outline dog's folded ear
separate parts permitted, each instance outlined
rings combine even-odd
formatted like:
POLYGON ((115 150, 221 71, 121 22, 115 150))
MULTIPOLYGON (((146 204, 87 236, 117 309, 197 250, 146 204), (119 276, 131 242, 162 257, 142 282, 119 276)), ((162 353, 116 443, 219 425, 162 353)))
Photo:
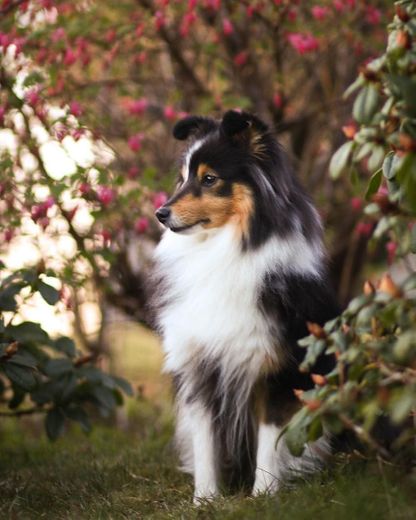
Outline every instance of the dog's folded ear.
POLYGON ((243 112, 239 112, 234 110, 230 110, 225 113, 221 122, 221 129, 222 133, 229 137, 233 137, 246 131, 252 124, 249 118, 249 114, 243 112))
POLYGON ((220 127, 221 133, 230 139, 235 143, 249 146, 254 154, 260 154, 262 147, 261 142, 262 136, 268 133, 268 127, 265 123, 255 116, 243 111, 230 110, 224 114, 220 127))
POLYGON ((199 116, 187 116, 176 123, 173 129, 173 135, 176 139, 181 140, 185 140, 194 135, 203 135, 211 131, 216 129, 217 125, 213 119, 205 117, 199 116))

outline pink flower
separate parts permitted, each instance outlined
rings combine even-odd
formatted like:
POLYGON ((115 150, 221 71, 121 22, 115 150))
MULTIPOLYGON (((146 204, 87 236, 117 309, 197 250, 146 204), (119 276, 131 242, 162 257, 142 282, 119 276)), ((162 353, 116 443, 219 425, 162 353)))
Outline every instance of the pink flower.
POLYGON ((54 206, 55 202, 55 199, 51 196, 49 196, 43 203, 43 204, 46 209, 46 210, 54 206))
POLYGON ((143 35, 144 29, 144 25, 145 24, 142 23, 138 24, 135 30, 135 34, 137 38, 139 38, 143 35))
POLYGON ((317 50, 319 47, 319 43, 317 39, 312 35, 308 33, 289 33, 287 38, 289 42, 296 51, 301 55, 317 50))
POLYGON ((13 42, 13 43, 15 47, 15 56, 17 56, 22 52, 25 42, 26 44, 26 39, 24 38, 15 38, 15 39, 13 42))
POLYGON ((134 228, 136 232, 140 234, 144 233, 148 230, 149 226, 149 220, 145 217, 140 217, 135 221, 134 226, 134 228))
POLYGON ((4 117, 6 112, 6 108, 4 106, 0 105, 0 124, 3 125, 4 123, 4 117))
POLYGON ((289 21, 292 22, 296 21, 297 17, 297 11, 294 9, 289 9, 286 15, 289 21))
POLYGON ((180 29, 180 33, 182 37, 186 37, 189 33, 191 25, 196 21, 196 15, 194 11, 189 11, 191 12, 186 13, 182 19, 180 29))
POLYGON ((107 186, 101 185, 103 186, 98 186, 97 191, 97 197, 100 202, 105 206, 107 206, 113 201, 115 197, 115 193, 113 189, 107 186))
POLYGON ((4 232, 4 239, 8 244, 13 239, 14 235, 14 230, 10 228, 11 229, 6 229, 4 232))
POLYGON ((77 55, 71 48, 67 48, 63 59, 63 63, 68 66, 69 66, 75 63, 77 59, 77 55))
POLYGON ((276 108, 280 109, 282 107, 283 103, 283 96, 278 92, 276 92, 273 96, 273 104, 276 108))
POLYGON ((111 240, 112 236, 111 232, 108 230, 105 229, 101 230, 100 234, 103 240, 104 246, 108 246, 111 240))
POLYGON ((112 28, 108 30, 105 35, 105 40, 109 43, 113 42, 115 39, 117 35, 116 30, 113 28, 112 28))
POLYGON ((72 221, 75 215, 78 210, 78 206, 73 207, 71 210, 66 213, 67 217, 70 222, 72 221))
POLYGON ((367 6, 366 9, 365 17, 367 22, 371 25, 376 25, 380 23, 382 15, 381 16, 381 11, 373 6, 367 6))
POLYGON ((356 225, 355 229, 355 233, 360 236, 364 237, 368 237, 371 235, 373 228, 373 224, 370 222, 358 222, 356 225))
POLYGON ((140 64, 144 64, 147 59, 147 54, 145 51, 141 51, 141 52, 134 56, 134 62, 140 64))
POLYGON ((71 101, 69 105, 69 111, 72 115, 76 117, 80 117, 82 115, 83 111, 83 110, 80 104, 76 101, 71 101))
POLYGON ((352 197, 350 201, 351 209, 352 207, 353 211, 357 212, 361 210, 363 202, 361 198, 359 197, 352 197))
POLYGON ((333 5, 335 9, 341 12, 345 10, 354 8, 356 4, 356 0, 333 0, 333 5))
POLYGON ((68 135, 68 130, 65 126, 61 125, 55 129, 55 134, 58 141, 62 142, 64 138, 68 135))
POLYGON ((79 190, 82 196, 86 194, 91 192, 91 186, 89 183, 83 182, 82 182, 79 187, 79 190))
POLYGON ((222 27, 224 35, 227 36, 231 35, 234 31, 234 28, 232 22, 227 18, 223 20, 222 27))
POLYGON ((175 109, 171 106, 169 105, 164 108, 164 114, 165 118, 169 120, 173 120, 176 119, 177 115, 175 109))
POLYGON ((43 230, 45 230, 49 224, 50 222, 49 218, 45 216, 45 217, 40 218, 37 223, 40 225, 43 230))
POLYGON ((188 0, 188 4, 187 9, 190 11, 194 9, 197 5, 197 1, 199 0, 188 0))
POLYGON ((12 37, 11 37, 6 33, 1 33, 0 31, 0 46, 2 46, 4 51, 5 51, 12 42, 12 37))
POLYGON ((153 205, 155 209, 157 209, 165 204, 168 198, 166 193, 164 192, 158 192, 154 194, 153 199, 153 205))
POLYGON ((64 39, 66 36, 66 32, 64 28, 63 27, 59 27, 52 33, 51 38, 54 43, 64 39))
POLYGON ((248 57, 248 52, 246 51, 242 51, 236 55, 233 60, 235 65, 238 66, 242 66, 247 63, 248 57))
POLYGON ((248 17, 251 18, 253 15, 255 11, 255 7, 251 5, 249 5, 248 7, 247 5, 246 12, 248 17))
POLYGON ((34 106, 40 101, 39 90, 35 87, 26 92, 25 97, 27 103, 33 107, 34 106))
POLYGON ((142 145, 143 135, 142 133, 138 133, 133 135, 128 139, 128 145, 130 149, 134 152, 138 152, 141 148, 142 145))
POLYGON ((36 222, 41 218, 45 217, 47 212, 47 208, 42 204, 37 204, 31 207, 31 218, 32 218, 34 222, 36 222))
POLYGON ((130 167, 127 173, 127 177, 130 179, 134 179, 138 177, 140 173, 140 169, 136 166, 134 165, 130 167))
POLYGON ((209 8, 215 11, 218 11, 221 5, 221 0, 205 0, 204 2, 204 6, 207 8, 209 8))
POLYGON ((388 264, 391 265, 393 262, 395 258, 398 245, 397 243, 393 241, 390 241, 385 245, 388 257, 387 260, 388 260, 388 264))
POLYGON ((71 133, 72 138, 76 141, 78 141, 84 134, 84 129, 82 128, 78 128, 74 130, 71 133))
POLYGON ((320 6, 316 5, 311 8, 311 12, 314 19, 317 20, 321 21, 325 19, 328 16, 329 12, 329 8, 325 6, 320 6))
POLYGON ((144 113, 147 108, 149 103, 148 102, 146 98, 141 98, 139 99, 130 101, 128 104, 128 110, 131 115, 140 115, 144 113))
POLYGON ((166 23, 165 16, 163 12, 161 11, 156 11, 155 16, 155 24, 156 30, 160 31, 165 25, 166 23))

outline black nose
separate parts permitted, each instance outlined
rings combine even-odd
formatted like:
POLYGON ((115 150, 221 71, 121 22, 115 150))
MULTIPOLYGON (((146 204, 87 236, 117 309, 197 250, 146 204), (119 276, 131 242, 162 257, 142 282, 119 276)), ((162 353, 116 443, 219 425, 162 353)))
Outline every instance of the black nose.
POLYGON ((158 219, 162 224, 166 223, 169 218, 171 214, 171 212, 170 208, 166 207, 162 207, 158 209, 155 214, 158 219))

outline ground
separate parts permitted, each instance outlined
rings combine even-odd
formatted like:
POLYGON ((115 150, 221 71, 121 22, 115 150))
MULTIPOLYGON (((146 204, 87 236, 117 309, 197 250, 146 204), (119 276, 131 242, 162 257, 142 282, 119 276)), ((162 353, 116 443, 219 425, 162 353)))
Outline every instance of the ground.
POLYGON ((126 408, 115 417, 97 425, 88 437, 74 427, 61 439, 54 443, 48 442, 43 434, 41 421, 31 419, 2 421, 0 425, 0 518, 25 519, 45 518, 50 519, 227 519, 332 520, 413 519, 416 515, 416 474, 405 474, 398 468, 365 460, 359 457, 338 457, 332 468, 308 481, 297 482, 295 486, 281 491, 277 497, 261 497, 254 499, 241 495, 229 496, 198 508, 192 505, 192 480, 176 469, 176 459, 171 445, 172 429, 172 416, 167 379, 159 376, 160 355, 153 337, 141 334, 142 344, 137 341, 136 329, 128 329, 115 349, 118 356, 115 366, 142 388, 139 396, 128 402, 126 408))

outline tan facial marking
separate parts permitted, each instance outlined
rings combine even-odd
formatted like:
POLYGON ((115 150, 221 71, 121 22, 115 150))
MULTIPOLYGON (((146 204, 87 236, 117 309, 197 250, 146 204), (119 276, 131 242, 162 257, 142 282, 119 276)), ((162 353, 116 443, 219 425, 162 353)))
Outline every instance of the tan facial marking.
POLYGON ((212 174, 217 176, 217 174, 207 165, 202 163, 202 164, 199 165, 197 171, 197 176, 200 181, 202 180, 202 179, 207 173, 212 174))
POLYGON ((200 197, 196 197, 192 194, 188 194, 180 198, 177 202, 172 205, 172 209, 175 215, 180 218, 183 225, 191 225, 204 220, 209 220, 209 222, 203 223, 202 226, 207 229, 220 227, 226 223, 232 214, 232 199, 225 197, 219 197, 214 194, 206 193, 200 197))
POLYGON ((249 232, 250 218, 253 213, 254 206, 252 194, 251 190, 246 186, 242 184, 235 184, 233 187, 233 219, 235 222, 238 230, 241 235, 247 237, 249 232))
MULTIPOLYGON (((197 197, 190 193, 179 198, 172 206, 173 213, 181 221, 181 225, 186 226, 190 226, 203 221, 201 225, 206 229, 218 228, 225 225, 231 218, 235 224, 239 236, 247 236, 249 232, 250 218, 252 214, 254 205, 251 190, 246 186, 242 184, 234 184, 232 190, 232 194, 226 197, 217 195, 218 190, 223 186, 224 181, 219 178, 213 188, 208 190, 203 191, 201 196, 197 197)), ((208 172, 216 176, 214 171, 205 164, 199 166, 197 173, 198 178, 202 178, 208 172)))

